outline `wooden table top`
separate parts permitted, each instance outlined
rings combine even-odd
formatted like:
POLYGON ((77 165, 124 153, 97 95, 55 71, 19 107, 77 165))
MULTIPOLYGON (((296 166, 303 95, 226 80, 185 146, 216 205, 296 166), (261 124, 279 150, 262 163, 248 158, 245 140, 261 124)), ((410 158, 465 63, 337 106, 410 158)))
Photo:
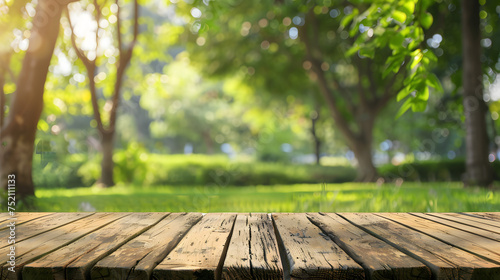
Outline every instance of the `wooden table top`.
POLYGON ((500 279, 500 213, 272 213, 85 213, 17 213, 13 218, 4 212, 0 217, 0 251, 1 279, 244 279, 500 279), (15 266, 10 262, 11 246, 15 246, 15 266), (14 233, 15 245, 7 242, 14 233), (15 220, 15 231, 11 225, 15 220))

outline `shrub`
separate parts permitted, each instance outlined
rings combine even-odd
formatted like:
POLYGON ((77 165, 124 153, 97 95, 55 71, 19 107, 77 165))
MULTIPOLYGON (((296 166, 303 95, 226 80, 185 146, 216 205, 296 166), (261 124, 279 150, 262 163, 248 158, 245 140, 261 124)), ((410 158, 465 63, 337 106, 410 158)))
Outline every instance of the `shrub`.
MULTIPOLYGON (((443 181, 462 181, 462 177, 465 172, 465 159, 455 159, 453 160, 433 160, 425 161, 403 164, 398 166, 390 165, 386 165, 379 167, 379 173, 387 180, 391 181, 397 178, 402 178, 409 181, 422 181, 426 182, 443 181)), ((500 179, 499 175, 500 173, 500 162, 496 161, 492 163, 492 167, 497 180, 500 179)))

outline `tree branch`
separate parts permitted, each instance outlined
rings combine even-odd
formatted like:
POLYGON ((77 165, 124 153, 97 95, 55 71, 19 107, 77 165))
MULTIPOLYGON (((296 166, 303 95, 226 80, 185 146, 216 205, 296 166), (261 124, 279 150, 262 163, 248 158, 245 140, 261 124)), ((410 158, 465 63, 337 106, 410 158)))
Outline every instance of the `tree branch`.
MULTIPOLYGON (((133 34, 133 38, 127 49, 124 51, 122 47, 119 48, 120 52, 120 56, 119 61, 117 68, 117 76, 114 89, 114 93, 112 99, 112 107, 110 113, 110 129, 113 130, 115 126, 116 122, 117 110, 119 102, 120 92, 122 86, 123 78, 126 68, 130 61, 132 56, 133 50, 136 44, 139 31, 139 25, 138 21, 139 17, 139 9, 138 0, 134 0, 134 17, 133 34)), ((117 25, 117 30, 119 41, 120 46, 121 44, 121 34, 120 29, 118 23, 117 25)), ((120 22, 119 16, 117 16, 118 20, 116 23, 120 22)))
MULTIPOLYGON (((354 132, 350 129, 348 123, 342 114, 335 101, 333 93, 329 87, 324 72, 321 68, 321 64, 319 60, 315 59, 313 55, 313 47, 310 41, 307 26, 309 25, 305 25, 298 30, 301 34, 300 39, 304 42, 306 50, 306 54, 312 65, 312 70, 317 76, 320 92, 324 98, 327 104, 332 117, 338 127, 350 143, 351 142, 356 141, 356 136, 354 132)), ((334 84, 342 91, 340 84, 334 79, 334 84)), ((310 17, 311 12, 307 15, 310 17)))
MULTIPOLYGON (((76 36, 74 32, 74 28, 71 21, 69 10, 70 9, 66 8, 67 16, 71 31, 71 41, 74 49, 78 57, 83 63, 87 71, 87 76, 89 80, 89 86, 91 97, 91 102, 93 107, 94 117, 97 123, 98 130, 104 131, 104 129, 100 112, 98 102, 96 91, 95 81, 94 81, 96 69, 96 59, 92 60, 89 60, 87 56, 84 54, 83 50, 78 47, 76 43, 76 36)), ((96 57, 97 59, 97 51, 96 53, 96 57)))

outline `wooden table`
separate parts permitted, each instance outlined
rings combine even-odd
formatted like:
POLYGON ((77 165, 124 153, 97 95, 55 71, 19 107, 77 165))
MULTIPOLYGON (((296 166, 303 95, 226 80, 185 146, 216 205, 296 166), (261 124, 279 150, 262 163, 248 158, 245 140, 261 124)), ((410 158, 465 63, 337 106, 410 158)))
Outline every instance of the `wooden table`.
POLYGON ((0 214, 0 251, 1 279, 238 279, 482 279, 500 279, 500 213, 300 213, 296 214, 224 213, 72 213, 17 213, 14 221, 8 214, 0 214), (15 222, 15 272, 8 271, 10 246, 7 242, 11 233, 11 221, 15 222))

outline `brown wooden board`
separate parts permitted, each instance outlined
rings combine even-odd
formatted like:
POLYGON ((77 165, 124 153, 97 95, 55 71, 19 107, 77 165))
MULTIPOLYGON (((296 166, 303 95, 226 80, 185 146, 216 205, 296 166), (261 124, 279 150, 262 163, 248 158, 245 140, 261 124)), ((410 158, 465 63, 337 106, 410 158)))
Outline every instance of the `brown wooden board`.
MULTIPOLYGON (((92 213, 56 213, 49 215, 45 216, 32 220, 26 222, 18 226, 16 224, 16 242, 19 242, 23 240, 39 234, 56 228, 61 226, 72 222, 87 216, 92 215, 92 213)), ((9 235, 9 231, 0 231, 0 240, 7 240, 9 235)), ((6 243, 3 247, 9 246, 6 243)))
POLYGON ((358 264, 307 218, 306 214, 302 213, 290 214, 283 213, 272 215, 274 221, 277 234, 281 244, 284 255, 282 255, 286 262, 284 266, 288 269, 291 279, 365 279, 365 273, 362 267, 358 264))
POLYGON ((485 223, 478 221, 480 219, 476 219, 473 217, 466 217, 468 216, 452 213, 427 213, 425 214, 429 215, 452 221, 460 224, 469 226, 473 227, 492 232, 498 234, 500 234, 500 226, 496 226, 485 223))
POLYGON ((136 279, 149 279, 155 266, 163 260, 167 255, 178 243, 191 228, 195 224, 202 218, 201 213, 173 213, 145 232, 125 244, 108 256, 101 260, 92 268, 91 275, 91 279, 125 279, 129 280, 136 279))
POLYGON ((334 240, 340 247, 365 268, 367 274, 369 274, 371 279, 431 279, 431 270, 421 262, 409 256, 398 250, 381 240, 360 229, 339 216, 335 214, 316 214, 308 214, 312 221, 334 240))
POLYGON ((374 215, 370 213, 342 213, 341 216, 373 235, 392 245, 392 246, 421 261, 429 267, 435 276, 435 279, 475 279, 479 280, 486 279, 500 279, 500 266, 442 242, 429 236, 383 218, 374 215))
POLYGON ((54 213, 49 212, 35 212, 31 213, 20 212, 13 216, 13 217, 5 213, 8 217, 0 223, 0 231, 2 231, 9 228, 12 221, 15 221, 16 226, 20 225, 29 221, 45 216, 52 214, 54 213))
POLYGON ((465 213, 460 213, 462 214, 470 216, 479 217, 489 220, 500 222, 500 212, 463 212, 465 213))
POLYGON ((0 262, 3 266, 0 279, 20 279, 22 268, 27 264, 70 243, 95 230, 126 215, 122 214, 97 213, 92 215, 65 225, 55 229, 38 235, 20 242, 16 246, 16 261, 15 274, 7 270, 9 266, 6 263, 7 259, 7 255, 9 248, 0 249, 0 262))
POLYGON ((451 215, 456 217, 460 217, 464 219, 471 220, 481 223, 500 228, 500 218, 498 219, 495 217, 491 218, 493 213, 446 213, 447 215, 451 215))
POLYGON ((283 269, 279 255, 277 242, 271 219, 267 214, 238 214, 235 224, 222 271, 222 279, 230 280, 249 279, 283 279, 283 269))
POLYGON ((54 279, 64 278, 74 280, 90 278, 90 270, 92 266, 107 255, 114 251, 122 245, 148 229, 165 217, 169 213, 133 213, 91 233, 25 266, 22 273, 24 280, 33 279, 54 279))
POLYGON ((467 251, 492 261, 497 264, 500 264, 500 242, 499 242, 486 238, 464 231, 444 225, 425 219, 412 215, 404 213, 385 213, 381 214, 377 213, 376 215, 392 220, 410 228, 431 236, 444 242, 450 245, 467 251))
POLYGON ((438 214, 434 215, 419 213, 410 213, 413 215, 426 219, 451 227, 468 232, 488 238, 500 242, 500 234, 493 232, 480 228, 453 221, 443 218, 438 214))
POLYGON ((153 279, 214 279, 219 277, 220 271, 225 255, 230 238, 231 232, 236 216, 235 214, 210 213, 204 216, 186 235, 174 249, 153 271, 153 279))

